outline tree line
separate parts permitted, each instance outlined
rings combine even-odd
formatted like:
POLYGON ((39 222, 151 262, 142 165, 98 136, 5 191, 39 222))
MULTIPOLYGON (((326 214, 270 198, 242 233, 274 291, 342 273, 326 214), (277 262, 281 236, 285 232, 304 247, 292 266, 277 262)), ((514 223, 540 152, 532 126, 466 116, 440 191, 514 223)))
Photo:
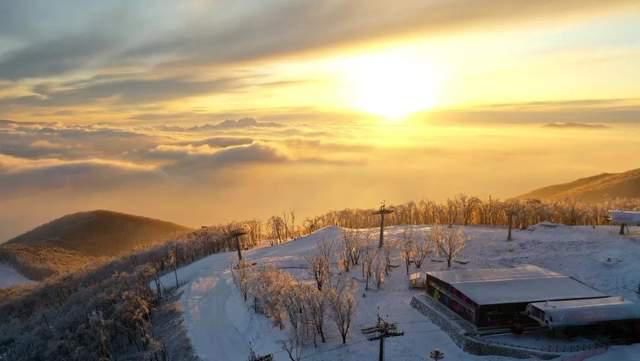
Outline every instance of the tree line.
MULTIPOLYGON (((413 201, 388 207, 395 211, 385 216, 385 224, 390 226, 399 225, 438 224, 451 226, 458 225, 512 226, 517 229, 524 229, 532 225, 545 221, 569 225, 584 225, 595 226, 608 224, 608 211, 613 209, 640 210, 640 199, 619 198, 604 202, 581 202, 571 199, 556 201, 546 201, 535 199, 516 199, 502 200, 491 197, 484 199, 464 194, 460 194, 443 202, 427 200, 413 201)), ((375 209, 348 209, 330 211, 320 215, 306 218, 297 222, 295 211, 291 210, 272 216, 265 221, 254 219, 213 227, 223 232, 226 229, 244 226, 249 234, 242 240, 244 248, 250 248, 260 244, 276 245, 315 231, 325 226, 337 226, 347 228, 366 228, 379 227, 381 216, 374 214, 375 209)))

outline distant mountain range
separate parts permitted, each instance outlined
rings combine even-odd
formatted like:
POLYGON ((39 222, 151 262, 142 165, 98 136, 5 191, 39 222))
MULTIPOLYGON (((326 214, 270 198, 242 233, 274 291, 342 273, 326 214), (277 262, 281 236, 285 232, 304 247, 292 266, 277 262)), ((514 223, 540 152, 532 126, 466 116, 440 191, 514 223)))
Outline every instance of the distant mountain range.
POLYGON ((604 173, 566 183, 544 187, 522 195, 516 198, 523 199, 537 199, 550 201, 568 199, 573 199, 585 202, 600 202, 617 198, 640 198, 640 169, 636 169, 621 173, 604 173))
POLYGON ((37 227, 0 245, 0 260, 11 264, 28 277, 38 279, 54 274, 73 270, 106 257, 121 255, 137 248, 159 243, 178 235, 192 230, 180 225, 155 219, 104 210, 96 210, 67 215, 37 227))

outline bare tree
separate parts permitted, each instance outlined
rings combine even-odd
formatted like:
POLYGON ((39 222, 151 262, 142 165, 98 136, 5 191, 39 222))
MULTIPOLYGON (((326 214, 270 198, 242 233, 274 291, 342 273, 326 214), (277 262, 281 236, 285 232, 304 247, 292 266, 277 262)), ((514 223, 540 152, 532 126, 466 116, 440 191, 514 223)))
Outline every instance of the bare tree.
POLYGON ((288 336, 286 340, 281 341, 281 346, 288 356, 290 361, 298 361, 302 360, 304 348, 303 335, 301 334, 301 330, 291 329, 288 336))
POLYGON ((518 200, 508 202, 505 206, 505 213, 507 217, 508 221, 508 233, 507 240, 510 241, 512 240, 512 231, 514 223, 514 217, 518 215, 521 211, 522 207, 521 203, 518 200))
POLYGON ((179 281, 177 272, 178 264, 178 244, 176 241, 172 246, 171 244, 167 245, 167 251, 168 253, 167 258, 168 262, 171 266, 172 267, 175 279, 175 284, 176 290, 179 286, 179 281))
POLYGON ((365 290, 369 290, 369 281, 373 274, 373 270, 374 252, 370 249, 365 249, 363 254, 362 267, 362 275, 365 280, 365 290))
POLYGON ((413 228, 406 226, 403 230, 402 235, 401 254, 403 259, 405 263, 406 273, 408 276, 410 269, 410 265, 414 260, 416 248, 413 228))
POLYGON ((447 202, 446 206, 447 222, 450 228, 452 227, 454 223, 456 223, 457 218, 458 214, 458 203, 454 200, 448 199, 447 202))
POLYGON ((439 253, 447 258, 447 267, 450 268, 453 260, 458 253, 464 248, 466 240, 466 236, 461 228, 449 229, 444 231, 438 226, 432 227, 432 235, 436 240, 439 253))
POLYGON ((373 275, 376 283, 376 289, 380 289, 384 283, 385 279, 385 276, 387 268, 387 263, 384 256, 381 251, 376 251, 371 262, 371 266, 373 275))
POLYGON ((241 292, 246 303, 250 287, 251 273, 251 264, 241 259, 237 264, 232 267, 232 275, 236 284, 238 288, 241 292))
POLYGON ((384 245, 382 249, 384 255, 385 267, 385 275, 389 275, 393 267, 397 267, 392 264, 391 256, 393 251, 397 248, 398 244, 398 240, 396 239, 389 239, 384 245))
POLYGON ((356 300, 353 293, 354 289, 351 279, 343 278, 337 282, 336 288, 330 289, 329 294, 330 303, 332 311, 332 317, 337 327, 342 339, 342 343, 346 345, 346 340, 349 333, 353 317, 356 307, 356 300))
POLYGON ((280 217, 276 216, 272 216, 267 223, 271 230, 271 245, 282 243, 286 238, 285 221, 280 217))
MULTIPOLYGON (((320 338, 322 343, 326 343, 326 339, 324 329, 324 322, 328 303, 327 290, 320 291, 312 286, 304 285, 303 284, 305 297, 305 309, 312 324, 315 332, 320 338)), ((314 336, 314 345, 316 340, 314 336)))
POLYGON ((456 201, 460 210, 461 210, 464 225, 468 225, 472 220, 473 214, 476 209, 481 205, 481 201, 479 198, 471 196, 471 197, 464 194, 459 194, 456 201))
POLYGON ((313 277, 316 282, 317 289, 322 290, 325 285, 329 283, 331 274, 330 271, 330 264, 333 251, 333 243, 325 240, 318 244, 316 251, 310 256, 306 258, 308 264, 313 277))
POLYGON ((353 266, 358 265, 360 260, 361 255, 363 251, 363 241, 361 238, 359 230, 355 229, 343 229, 343 236, 346 256, 353 266))
POLYGON ((422 264, 427 256, 432 252, 434 248, 434 244, 435 244, 431 238, 431 233, 427 233, 424 238, 415 242, 415 249, 413 253, 413 262, 418 270, 420 269, 422 264))

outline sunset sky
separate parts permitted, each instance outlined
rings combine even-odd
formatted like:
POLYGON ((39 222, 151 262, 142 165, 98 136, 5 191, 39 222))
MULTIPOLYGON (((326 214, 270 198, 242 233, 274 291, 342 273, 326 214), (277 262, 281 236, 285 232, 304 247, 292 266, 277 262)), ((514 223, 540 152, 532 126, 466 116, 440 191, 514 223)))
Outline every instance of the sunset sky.
POLYGON ((335 208, 373 207, 382 199, 394 203, 423 198, 442 200, 461 192, 506 198, 538 187, 594 174, 638 168, 636 155, 640 149, 640 11, 639 1, 545 0, 536 1, 386 0, 314 1, 269 0, 265 1, 26 1, 0 1, 0 185, 0 242, 46 220, 74 211, 104 208, 161 218, 191 226, 239 219, 262 218, 294 208, 301 218, 335 208))

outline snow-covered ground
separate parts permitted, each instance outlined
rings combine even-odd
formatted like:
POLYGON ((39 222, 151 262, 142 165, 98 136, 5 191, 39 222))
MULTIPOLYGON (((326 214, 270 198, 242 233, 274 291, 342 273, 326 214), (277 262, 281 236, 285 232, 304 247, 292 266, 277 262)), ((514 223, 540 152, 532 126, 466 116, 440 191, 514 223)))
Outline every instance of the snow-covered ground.
POLYGON ((12 267, 4 263, 0 263, 0 288, 7 288, 22 284, 32 283, 32 281, 22 275, 16 270, 12 267))
MULTIPOLYGON (((470 262, 466 265, 454 264, 454 268, 504 267, 525 264, 533 264, 569 275, 611 295, 619 295, 639 303, 637 291, 640 280, 640 239, 617 236, 617 227, 561 227, 537 227, 533 230, 516 231, 514 241, 506 242, 506 229, 481 227, 466 227, 465 231, 470 239, 461 257, 470 262)), ((211 255, 179 270, 180 279, 187 282, 180 299, 188 334, 198 355, 204 360, 246 361, 250 343, 259 354, 273 353, 276 361, 287 360, 286 354, 281 351, 279 341, 285 339, 287 333, 272 326, 272 322, 261 315, 256 315, 244 301, 232 280, 230 266, 235 260, 235 252, 211 255)), ((334 325, 328 321, 329 341, 317 348, 310 346, 305 350, 304 360, 371 360, 377 358, 378 344, 368 341, 360 332, 360 328, 374 325, 378 312, 389 320, 397 323, 406 335, 388 339, 385 346, 387 358, 395 360, 426 360, 429 352, 436 348, 444 352, 447 361, 480 360, 511 360, 503 357, 470 355, 459 349, 444 332, 409 305, 412 296, 420 291, 409 290, 404 267, 395 269, 381 291, 371 290, 364 293, 362 284, 357 292, 358 308, 347 345, 341 345, 334 325)), ((338 228, 326 228, 311 235, 277 247, 255 249, 245 253, 247 258, 260 264, 273 263, 290 271, 297 277, 304 277, 307 272, 296 267, 305 264, 304 256, 312 253, 319 241, 342 238, 338 228)), ((640 360, 640 345, 612 347, 607 353, 588 359, 595 361, 640 360)), ((400 239, 404 227, 388 227, 385 239, 400 239)), ((426 261, 421 271, 446 269, 446 263, 426 261)), ((168 274, 162 281, 169 286, 173 281, 173 274, 168 274)), ((415 227, 420 237, 427 227, 415 227)), ((357 268, 352 273, 353 278, 360 278, 360 272, 357 268)), ((401 263, 399 257, 394 263, 401 263)))

